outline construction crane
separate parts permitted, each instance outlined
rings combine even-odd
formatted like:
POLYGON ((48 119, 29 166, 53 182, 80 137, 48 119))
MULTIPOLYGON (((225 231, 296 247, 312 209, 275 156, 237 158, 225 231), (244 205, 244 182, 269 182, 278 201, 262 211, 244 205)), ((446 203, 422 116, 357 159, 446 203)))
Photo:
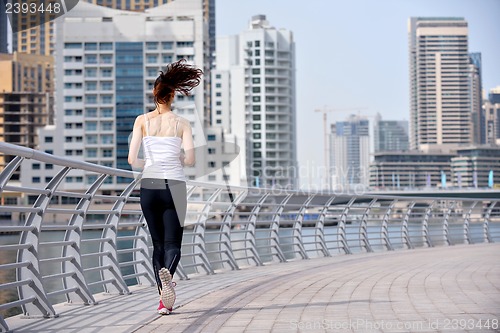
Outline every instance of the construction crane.
POLYGON ((327 117, 327 113, 332 112, 349 112, 358 111, 358 116, 361 110, 368 109, 365 107, 344 108, 340 109, 329 108, 325 106, 321 109, 315 109, 314 112, 323 112, 323 120, 324 142, 324 162, 325 172, 324 176, 325 184, 327 184, 327 189, 330 190, 330 185, 329 174, 330 168, 328 158, 329 154, 328 153, 328 133, 327 124, 328 120, 327 117))

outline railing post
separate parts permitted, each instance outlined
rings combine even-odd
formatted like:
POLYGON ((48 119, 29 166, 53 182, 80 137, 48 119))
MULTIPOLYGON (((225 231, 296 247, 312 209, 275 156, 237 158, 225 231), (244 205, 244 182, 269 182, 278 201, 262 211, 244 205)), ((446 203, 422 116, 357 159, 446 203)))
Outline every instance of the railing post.
POLYGON ((479 201, 473 201, 465 217, 464 222, 464 242, 467 244, 472 244, 472 243, 469 230, 470 222, 470 217, 474 208, 475 208, 478 202, 479 201))
POLYGON ((240 192, 236 198, 231 202, 231 206, 226 210, 224 217, 222 221, 221 240, 221 246, 224 247, 227 258, 232 269, 238 270, 239 267, 234 256, 231 240, 231 228, 232 222, 236 209, 241 202, 247 195, 247 190, 240 192))
POLYGON ((370 203, 366 209, 363 215, 359 230, 360 236, 360 247, 365 248, 367 252, 373 252, 373 250, 370 243, 369 242, 367 234, 368 234, 367 229, 367 221, 369 213, 371 210, 373 206, 377 201, 375 197, 370 203))
POLYGON ((346 225, 347 215, 352 205, 356 200, 356 197, 352 197, 344 208, 342 214, 341 213, 341 218, 338 224, 338 231, 339 229, 338 238, 338 242, 340 242, 342 246, 342 248, 346 254, 352 254, 352 252, 349 247, 346 237, 346 225))
MULTIPOLYGON (((181 279, 185 279, 185 280, 189 279, 189 278, 183 267, 182 262, 182 256, 181 254, 181 259, 178 263, 178 265, 176 269, 176 274, 178 274, 180 278, 181 279)), ((190 198, 194 192, 196 188, 197 187, 193 185, 192 184, 190 188, 188 184, 186 184, 187 188, 186 199, 188 203, 190 198)), ((186 217, 189 216, 189 212, 187 210, 186 217)))
POLYGON ((145 220, 142 214, 139 220, 141 226, 137 227, 135 234, 137 236, 142 236, 139 238, 134 240, 134 248, 138 248, 140 250, 133 253, 134 261, 139 262, 133 265, 136 273, 141 273, 143 274, 138 276, 138 282, 143 285, 147 285, 148 284, 155 287, 156 283, 154 275, 153 268, 150 251, 148 244, 149 234, 147 230, 147 224, 145 220))
POLYGON ((277 256, 280 262, 286 262, 286 259, 280 247, 279 234, 279 226, 280 218, 286 204, 293 195, 294 194, 288 194, 282 201, 277 208, 273 216, 271 225, 270 230, 270 238, 271 236, 270 242, 272 255, 277 256))
POLYGON ((22 305, 23 313, 27 316, 44 316, 42 317, 56 316, 56 313, 48 299, 42 281, 42 277, 40 273, 39 242, 39 237, 41 230, 41 226, 45 212, 52 198, 54 192, 70 170, 70 167, 63 167, 51 180, 44 189, 50 191, 46 194, 40 194, 32 207, 41 209, 36 213, 30 213, 27 218, 25 225, 34 227, 34 229, 22 232, 19 242, 21 244, 31 244, 32 246, 28 249, 22 249, 18 251, 17 258, 17 262, 32 262, 28 267, 22 267, 17 269, 17 280, 32 280, 33 284, 18 286, 19 299, 23 299, 35 297, 36 301, 22 305))
POLYGON ((193 248, 194 255, 195 253, 194 260, 195 262, 200 264, 206 270, 207 274, 214 274, 213 268, 209 260, 208 255, 206 251, 205 234, 206 228, 206 221, 209 215, 212 206, 214 202, 221 192, 223 190, 219 188, 213 193, 207 201, 198 217, 197 222, 193 231, 194 233, 194 243, 198 245, 193 248))
POLYGON ((250 245, 249 250, 253 256, 249 257, 247 254, 247 257, 251 258, 255 261, 257 266, 263 265, 262 261, 258 253, 256 245, 256 228, 257 218, 264 203, 268 197, 270 193, 264 193, 252 210, 249 217, 249 224, 247 224, 248 237, 246 238, 245 249, 247 241, 250 245))
POLYGON ((66 294, 67 303, 74 303, 80 300, 85 304, 95 304, 96 302, 88 287, 84 274, 82 266, 81 253, 81 242, 82 228, 85 218, 86 213, 93 197, 104 181, 107 176, 102 173, 95 182, 90 187, 86 192, 86 198, 81 198, 75 209, 82 211, 77 214, 73 214, 70 219, 68 225, 76 227, 73 229, 68 229, 65 234, 64 241, 72 241, 73 245, 66 245, 62 247, 62 257, 69 256, 76 258, 69 262, 66 261, 61 264, 63 273, 73 271, 75 275, 69 276, 64 276, 62 281, 65 289, 72 288, 77 288, 77 292, 66 294))
POLYGON ((413 249, 414 248, 412 244, 409 236, 408 223, 411 212, 416 203, 415 201, 412 201, 408 207, 407 211, 403 220, 402 231, 402 237, 403 243, 407 245, 409 249, 413 249))
POLYGON ((330 257, 331 255, 326 244, 324 233, 324 225, 326 217, 326 214, 331 204, 335 200, 336 196, 332 196, 327 200, 322 209, 319 215, 319 218, 316 224, 315 229, 315 239, 316 249, 322 252, 325 257, 330 257), (319 249, 317 248, 319 244, 319 249))
POLYGON ((449 239, 449 215, 450 217, 452 211, 456 204, 456 201, 450 201, 448 208, 444 217, 443 224, 443 239, 446 244, 447 245, 451 245, 451 243, 449 239))
POLYGON ((309 259, 304 247, 302 236, 302 228, 305 214, 308 207, 311 202, 316 195, 313 194, 308 196, 308 197, 299 210, 297 216, 297 218, 294 223, 292 230, 292 236, 293 246, 298 248, 298 252, 302 257, 304 259, 309 259))
POLYGON ((383 219, 381 229, 381 237, 383 242, 387 249, 391 251, 394 250, 394 249, 390 241, 390 239, 388 233, 388 221, 394 207, 398 201, 398 199, 393 199, 386 212, 383 219))
POLYGON ((497 203, 497 201, 493 201, 488 208, 488 209, 485 215, 483 226, 483 238, 485 242, 489 242, 491 243, 494 241, 493 240, 490 235, 489 230, 489 222, 491 213, 493 209, 497 203))
POLYGON ((103 280, 107 280, 112 281, 104 284, 105 291, 108 293, 130 294, 128 287, 123 278, 118 261, 117 242, 118 226, 121 214, 128 198, 140 180, 140 178, 136 178, 124 189, 119 198, 115 203, 112 208, 113 213, 109 214, 105 224, 111 226, 104 229, 101 237, 110 239, 110 241, 104 242, 100 245, 101 252, 105 252, 109 255, 100 257, 101 266, 107 266, 110 268, 100 272, 103 280))
POLYGON ((434 200, 433 200, 426 210, 426 211, 422 224, 422 236, 425 243, 427 243, 428 247, 432 247, 434 246, 431 239, 428 228, 428 221, 432 213, 432 210, 434 205, 436 201, 434 200))
POLYGON ((21 164, 24 159, 24 158, 19 156, 15 156, 5 167, 0 173, 0 194, 1 194, 4 188, 16 170, 21 164))

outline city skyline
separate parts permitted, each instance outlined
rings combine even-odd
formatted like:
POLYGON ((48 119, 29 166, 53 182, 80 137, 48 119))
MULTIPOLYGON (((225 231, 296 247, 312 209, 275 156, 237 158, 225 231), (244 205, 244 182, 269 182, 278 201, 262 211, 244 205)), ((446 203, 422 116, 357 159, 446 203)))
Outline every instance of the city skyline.
MULTIPOLYGON (((469 24, 469 52, 480 52, 482 56, 482 86, 486 93, 500 84, 500 44, 494 42, 493 31, 498 30, 500 24, 495 14, 500 11, 500 2, 485 0, 478 5, 478 1, 399 1, 383 0, 375 2, 360 0, 346 2, 336 1, 311 1, 306 7, 303 2, 278 0, 271 2, 259 0, 250 2, 236 3, 226 0, 217 0, 216 10, 217 24, 217 36, 231 35, 246 28, 251 15, 265 14, 275 27, 289 29, 294 33, 297 55, 297 99, 298 161, 303 166, 307 164, 313 174, 300 180, 301 187, 307 187, 307 183, 317 184, 321 183, 321 174, 318 170, 323 166, 323 140, 321 115, 313 110, 319 107, 343 108, 362 107, 369 108, 363 112, 374 116, 378 111, 385 120, 409 120, 410 106, 409 86, 408 37, 407 25, 409 17, 433 17, 440 16, 463 17, 469 24), (287 15, 282 14, 285 7, 287 15)), ((349 113, 339 112, 328 115, 328 123, 344 120, 349 113)))

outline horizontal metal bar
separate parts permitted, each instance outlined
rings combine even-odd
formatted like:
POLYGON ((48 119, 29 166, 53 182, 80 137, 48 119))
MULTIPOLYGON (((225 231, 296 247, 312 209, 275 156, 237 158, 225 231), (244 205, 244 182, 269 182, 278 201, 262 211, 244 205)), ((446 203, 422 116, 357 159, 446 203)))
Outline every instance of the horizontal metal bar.
POLYGON ((75 275, 77 273, 75 272, 66 272, 64 273, 60 273, 44 276, 42 278, 44 281, 47 280, 59 278, 62 278, 75 275))
POLYGON ((19 268, 23 267, 27 267, 31 265, 31 262, 27 261, 23 261, 25 262, 18 262, 14 263, 2 264, 0 266, 0 270, 16 269, 19 268))
POLYGON ((29 207, 17 206, 0 206, 0 212, 10 212, 31 213, 39 213, 43 212, 42 208, 29 207))
POLYGON ((37 195, 43 194, 47 195, 50 194, 50 190, 48 190, 40 188, 24 187, 18 186, 12 186, 8 185, 4 187, 4 191, 21 192, 21 193, 32 194, 39 194, 37 195))
POLYGON ((24 279, 26 280, 14 281, 16 282, 11 282, 0 284, 0 290, 11 289, 9 288, 14 288, 25 285, 29 284, 34 280, 28 279, 24 279))
POLYGON ((101 284, 113 283, 115 280, 111 278, 109 279, 107 279, 94 282, 90 283, 88 283, 88 286, 103 285, 101 284))
POLYGON ((1 245, 0 250, 3 251, 11 251, 23 249, 27 249, 33 246, 32 244, 11 244, 9 245, 1 245))
POLYGON ((109 250, 104 252, 99 252, 84 254, 81 255, 81 258, 89 258, 98 257, 109 256, 110 254, 109 250))
POLYGON ((141 276, 144 276, 148 274, 145 272, 139 272, 137 273, 130 274, 128 275, 124 275, 123 278, 125 280, 127 280, 141 276))
POLYGON ((66 256, 64 257, 60 257, 44 259, 40 259, 39 262, 42 263, 49 263, 62 262, 74 260, 74 257, 72 256, 66 256))
POLYGON ((47 213, 58 214, 83 214, 84 212, 83 210, 79 209, 58 208, 57 208, 47 208, 45 212, 47 213))
POLYGON ((86 273, 91 272, 100 271, 111 268, 111 265, 105 265, 103 266, 98 266, 87 268, 83 270, 86 273))
POLYGON ((45 242, 38 244, 42 247, 46 247, 61 246, 68 246, 72 245, 76 243, 75 241, 55 241, 51 242, 45 242))
POLYGON ((119 267, 125 267, 138 264, 143 264, 146 262, 143 260, 134 260, 136 261, 131 261, 119 263, 119 267))
POLYGON ((59 295, 68 294, 71 292, 74 292, 78 290, 78 287, 71 287, 73 288, 69 288, 60 290, 47 293, 47 296, 50 297, 54 297, 59 295))
POLYGON ((36 297, 29 297, 23 299, 14 301, 7 303, 1 304, 0 307, 0 311, 2 311, 11 308, 21 306, 25 304, 30 303, 36 300, 36 297))
POLYGON ((128 253, 139 252, 143 250, 139 248, 129 248, 127 249, 121 249, 117 250, 118 255, 119 254, 123 254, 128 253))
POLYGON ((34 226, 0 226, 0 233, 11 232, 26 231, 30 231, 36 229, 36 227, 34 226))

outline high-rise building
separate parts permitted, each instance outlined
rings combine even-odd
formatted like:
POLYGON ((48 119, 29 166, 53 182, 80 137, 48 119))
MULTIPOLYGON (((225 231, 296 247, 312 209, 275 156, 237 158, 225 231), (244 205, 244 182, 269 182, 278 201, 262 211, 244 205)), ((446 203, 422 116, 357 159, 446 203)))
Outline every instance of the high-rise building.
MULTIPOLYGON (((34 15, 29 13, 24 14, 14 15, 14 22, 13 24, 16 28, 13 34, 13 49, 23 53, 51 55, 54 53, 54 25, 53 16, 48 13, 45 15, 34 15)), ((204 38, 207 48, 203 56, 203 64, 199 64, 205 74, 203 79, 205 84, 204 96, 205 100, 204 118, 205 120, 204 126, 210 125, 210 90, 211 86, 210 79, 211 78, 210 71, 214 62, 213 55, 215 51, 215 36, 216 32, 215 17, 215 0, 197 0, 202 10, 203 24, 207 25, 203 31, 208 34, 208 38, 204 38)), ((87 0, 86 2, 109 8, 123 10, 139 12, 169 3, 178 2, 177 7, 183 7, 184 0, 87 0)), ((48 0, 44 2, 45 5, 58 3, 57 0, 48 0)), ((166 13, 166 17, 171 17, 176 15, 176 13, 166 13)), ((67 12, 64 16, 68 16, 67 12)))
MULTIPOLYGON (((14 50, 21 52, 28 53, 43 54, 48 55, 53 53, 53 21, 49 21, 49 17, 45 18, 38 15, 33 15, 20 13, 19 15, 15 15, 16 20, 14 23, 17 27, 17 32, 13 34, 13 38, 14 50), (41 21, 46 23, 40 25, 41 21)), ((116 9, 142 12, 150 8, 159 6, 176 0, 87 0, 87 2, 106 7, 116 9)), ((209 25, 209 43, 211 52, 215 52, 215 0, 200 0, 202 2, 205 23, 209 25)), ((46 4, 55 2, 57 0, 51 0, 43 2, 46 4)), ((5 14, 5 11, 1 11, 0 15, 5 14)), ((2 23, 8 21, 1 19, 2 23)), ((1 0, 0 3, 5 3, 1 0)))
POLYGON ((369 125, 369 121, 359 116, 351 115, 348 120, 335 123, 331 125, 330 144, 330 176, 332 183, 334 189, 345 190, 354 189, 359 185, 368 186, 368 172, 370 160, 369 125))
POLYGON ((457 155, 453 152, 434 152, 430 153, 418 151, 405 151, 395 152, 383 152, 374 154, 374 160, 370 167, 370 187, 377 189, 409 189, 414 188, 437 187, 443 188, 448 186, 447 182, 451 183, 452 179, 452 175, 450 163, 452 158, 457 155))
POLYGON ((409 35, 410 81, 410 149, 428 150, 437 148, 442 149, 451 149, 460 145, 471 145, 473 137, 472 118, 471 112, 472 106, 470 88, 470 76, 468 46, 468 24, 463 18, 443 17, 426 18, 422 17, 414 17, 409 20, 408 31, 409 35))
MULTIPOLYGON (((11 54, 0 54, 0 96, 0 141, 6 142, 36 149, 39 143, 37 129, 53 122, 53 100, 52 96, 53 88, 53 57, 39 55, 21 54, 15 52, 11 54)), ((0 156, 0 170, 9 162, 11 157, 5 156, 0 156)))
POLYGON ((243 160, 241 173, 249 185, 255 186, 296 188, 298 175, 297 171, 295 77, 295 45, 292 32, 285 29, 277 29, 271 26, 264 15, 258 15, 251 18, 249 29, 236 36, 221 37, 217 39, 216 69, 212 73, 212 123, 216 126, 223 126, 226 131, 234 135, 240 148, 240 155, 243 160))
MULTIPOLYGON (((197 0, 184 0, 173 2, 141 12, 123 11, 81 2, 71 11, 57 19, 56 62, 56 119, 55 126, 43 129, 40 136, 54 137, 52 141, 41 146, 41 150, 70 158, 122 169, 130 169, 127 160, 129 144, 128 140, 136 117, 155 108, 152 93, 154 81, 165 64, 184 58, 199 68, 204 62, 204 54, 206 50, 206 27, 203 23, 203 13, 201 2, 197 0)), ((174 107, 177 113, 191 122, 196 146, 202 146, 207 143, 203 131, 204 87, 203 81, 189 97, 176 96, 174 107)), ((64 188, 83 189, 96 180, 97 175, 75 170, 65 181, 64 188)), ((131 180, 109 178, 102 189, 119 190, 131 180)), ((28 174, 22 182, 28 185, 49 176, 54 171, 42 169, 44 174, 38 170, 38 175, 28 174)), ((204 161, 199 161, 194 168, 189 168, 188 177, 203 174, 204 161)))
POLYGON ((9 53, 8 36, 8 19, 6 11, 6 1, 0 0, 0 53, 9 53))
POLYGON ((451 164, 453 176, 453 183, 455 187, 481 188, 492 187, 496 184, 500 184, 500 147, 496 146, 472 146, 465 148, 461 148, 457 150, 457 156, 451 159, 451 164))
POLYGON ((483 102, 482 113, 484 120, 484 124, 482 129, 482 133, 484 133, 484 141, 483 143, 491 145, 500 145, 500 87, 491 90, 489 94, 489 98, 483 102))
POLYGON ((408 132, 408 121, 384 120, 378 115, 376 116, 374 127, 374 152, 391 151, 404 151, 409 149, 408 132))
POLYGON ((471 107, 472 133, 472 144, 479 144, 484 143, 484 133, 482 130, 484 127, 484 115, 482 112, 482 68, 481 53, 469 53, 469 91, 471 107))

